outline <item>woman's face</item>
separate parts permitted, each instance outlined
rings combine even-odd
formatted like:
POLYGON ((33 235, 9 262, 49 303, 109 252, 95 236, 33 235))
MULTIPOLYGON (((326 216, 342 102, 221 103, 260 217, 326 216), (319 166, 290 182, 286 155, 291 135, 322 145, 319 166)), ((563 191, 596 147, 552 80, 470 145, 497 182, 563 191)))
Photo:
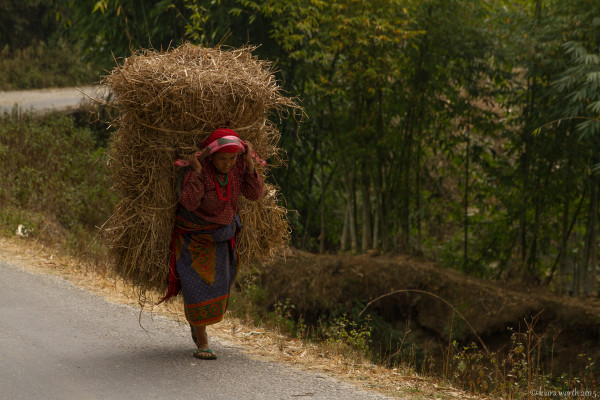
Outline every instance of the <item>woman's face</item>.
POLYGON ((235 164, 237 160, 237 153, 227 153, 217 152, 211 155, 211 160, 216 170, 221 173, 227 173, 235 164))

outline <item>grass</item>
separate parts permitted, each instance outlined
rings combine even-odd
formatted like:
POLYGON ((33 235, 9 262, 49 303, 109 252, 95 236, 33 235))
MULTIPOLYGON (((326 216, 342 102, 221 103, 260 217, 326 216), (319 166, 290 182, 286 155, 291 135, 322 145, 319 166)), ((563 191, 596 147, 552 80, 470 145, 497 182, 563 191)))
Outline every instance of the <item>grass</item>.
POLYGON ((0 91, 54 87, 62 87, 93 83, 98 80, 99 74, 91 65, 82 62, 82 53, 78 48, 70 45, 62 38, 48 43, 44 42, 39 42, 22 49, 12 49, 7 46, 0 50, 0 91))
POLYGON ((511 330, 510 342, 506 349, 493 352, 484 352, 474 343, 467 346, 461 346, 454 340, 447 349, 447 369, 444 375, 464 389, 474 392, 485 392, 516 399, 535 398, 550 398, 573 399, 581 398, 578 393, 588 392, 600 394, 595 376, 597 369, 591 359, 582 354, 578 355, 586 365, 583 370, 564 373, 559 376, 554 376, 546 370, 547 366, 541 361, 546 352, 551 352, 558 333, 538 332, 536 327, 540 314, 525 319, 518 330, 511 330))

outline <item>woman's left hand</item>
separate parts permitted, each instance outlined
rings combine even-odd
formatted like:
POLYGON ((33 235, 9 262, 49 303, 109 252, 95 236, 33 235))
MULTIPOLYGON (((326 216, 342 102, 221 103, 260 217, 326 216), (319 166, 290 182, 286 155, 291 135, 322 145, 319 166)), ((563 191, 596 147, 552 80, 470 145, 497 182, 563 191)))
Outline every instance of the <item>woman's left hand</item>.
POLYGON ((246 151, 244 155, 243 156, 244 161, 246 165, 246 168, 249 173, 254 174, 255 170, 254 162, 253 157, 253 147, 251 143, 247 141, 245 142, 246 146, 246 151))

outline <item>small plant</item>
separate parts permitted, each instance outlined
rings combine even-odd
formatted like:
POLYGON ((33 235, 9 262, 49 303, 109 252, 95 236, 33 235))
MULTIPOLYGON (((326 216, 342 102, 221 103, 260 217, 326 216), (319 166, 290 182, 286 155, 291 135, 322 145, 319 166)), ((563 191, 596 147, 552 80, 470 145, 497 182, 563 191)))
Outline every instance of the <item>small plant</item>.
POLYGON ((293 317, 293 313, 295 306, 291 302, 291 298, 286 298, 284 302, 278 301, 275 303, 273 312, 270 315, 276 326, 281 329, 285 332, 293 334, 296 332, 296 324, 293 317))
POLYGON ((268 294, 266 290, 254 282, 251 282, 244 287, 244 293, 247 299, 253 304, 257 306, 264 306, 267 301, 267 296, 268 294))
POLYGON ((489 365, 485 362, 487 356, 474 342, 460 349, 457 342, 453 340, 452 345, 454 349, 454 353, 451 373, 453 381, 464 382, 464 387, 471 391, 488 392, 493 384, 492 374, 491 373, 493 364, 489 365))
POLYGON ((366 316, 364 323, 360 324, 355 321, 348 318, 347 313, 340 316, 336 317, 328 324, 321 323, 320 330, 321 335, 326 339, 326 342, 338 345, 347 346, 353 349, 357 350, 363 354, 367 354, 370 348, 371 338, 370 315, 366 316))

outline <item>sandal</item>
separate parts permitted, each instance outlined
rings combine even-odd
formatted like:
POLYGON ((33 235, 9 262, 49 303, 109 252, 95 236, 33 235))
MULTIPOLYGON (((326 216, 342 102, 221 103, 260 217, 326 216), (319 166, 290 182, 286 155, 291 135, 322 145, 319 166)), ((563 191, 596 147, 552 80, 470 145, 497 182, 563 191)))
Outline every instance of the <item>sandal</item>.
POLYGON ((201 359, 208 360, 213 360, 217 359, 217 355, 214 354, 213 350, 209 348, 205 349, 201 349, 199 348, 193 353, 194 357, 201 359), (211 355, 204 355, 201 353, 207 353, 211 355))

